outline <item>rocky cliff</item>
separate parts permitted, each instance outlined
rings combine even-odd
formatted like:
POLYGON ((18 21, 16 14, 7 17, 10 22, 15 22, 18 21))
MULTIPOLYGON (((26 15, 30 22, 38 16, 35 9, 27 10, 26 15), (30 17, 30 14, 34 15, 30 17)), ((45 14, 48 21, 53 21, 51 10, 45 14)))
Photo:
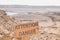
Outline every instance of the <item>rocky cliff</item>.
POLYGON ((6 14, 6 12, 2 10, 0 10, 0 34, 3 33, 3 34, 7 34, 11 32, 12 30, 12 26, 14 22, 14 19, 6 14))

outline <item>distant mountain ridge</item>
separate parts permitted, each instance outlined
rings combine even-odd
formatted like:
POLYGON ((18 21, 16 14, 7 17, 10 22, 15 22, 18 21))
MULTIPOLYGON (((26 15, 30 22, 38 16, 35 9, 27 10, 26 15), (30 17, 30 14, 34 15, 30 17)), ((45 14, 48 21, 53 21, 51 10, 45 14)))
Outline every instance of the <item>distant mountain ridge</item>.
POLYGON ((25 5, 0 5, 0 8, 60 8, 60 6, 37 6, 25 5))

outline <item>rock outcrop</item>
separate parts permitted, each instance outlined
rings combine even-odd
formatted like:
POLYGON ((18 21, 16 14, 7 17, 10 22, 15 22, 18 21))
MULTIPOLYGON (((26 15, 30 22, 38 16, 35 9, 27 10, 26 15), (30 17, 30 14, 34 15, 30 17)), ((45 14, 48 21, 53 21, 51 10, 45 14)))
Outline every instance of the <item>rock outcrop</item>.
POLYGON ((2 10, 0 10, 0 34, 3 33, 3 34, 7 34, 11 32, 12 30, 12 26, 14 22, 14 19, 6 14, 6 12, 2 10))

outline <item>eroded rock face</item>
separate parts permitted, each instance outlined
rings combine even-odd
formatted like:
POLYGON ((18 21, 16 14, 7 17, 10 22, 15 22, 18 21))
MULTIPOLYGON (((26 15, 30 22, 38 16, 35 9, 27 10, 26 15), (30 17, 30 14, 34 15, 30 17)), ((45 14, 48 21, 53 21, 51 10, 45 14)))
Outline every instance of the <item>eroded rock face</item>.
POLYGON ((0 16, 3 15, 8 15, 4 12, 6 11, 0 10, 0 16))
POLYGON ((5 11, 1 10, 0 11, 0 33, 8 34, 9 33, 12 31, 12 27, 14 22, 14 19, 7 15, 5 11))

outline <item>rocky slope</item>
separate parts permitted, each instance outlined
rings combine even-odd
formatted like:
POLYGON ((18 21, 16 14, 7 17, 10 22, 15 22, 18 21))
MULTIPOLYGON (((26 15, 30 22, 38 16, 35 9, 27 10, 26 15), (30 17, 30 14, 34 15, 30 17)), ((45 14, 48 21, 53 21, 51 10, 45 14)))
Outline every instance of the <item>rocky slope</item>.
MULTIPOLYGON (((12 33, 12 27, 13 27, 14 23, 17 23, 15 22, 15 19, 6 14, 6 12, 2 10, 0 10, 0 40, 8 40, 8 38, 7 35, 12 33), (2 36, 4 36, 4 38, 1 39, 2 36), (5 37, 6 39, 4 39, 5 37), (7 37, 7 38, 6 38, 7 37)), ((9 40, 10 40, 10 39, 9 40)))

